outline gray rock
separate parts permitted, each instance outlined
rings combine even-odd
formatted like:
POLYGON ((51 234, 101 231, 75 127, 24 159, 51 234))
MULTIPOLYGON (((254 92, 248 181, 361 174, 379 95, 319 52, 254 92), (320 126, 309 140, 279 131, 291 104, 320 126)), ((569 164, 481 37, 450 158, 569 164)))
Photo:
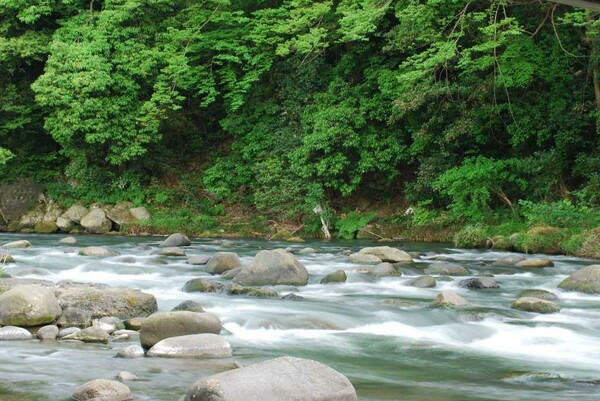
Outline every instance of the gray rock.
POLYGON ((98 327, 110 334, 113 334, 116 330, 124 328, 124 324, 119 318, 111 316, 106 316, 99 319, 93 321, 93 326, 98 327))
POLYGON ((64 238, 59 241, 60 244, 71 245, 75 244, 77 243, 77 239, 74 237, 70 236, 64 238))
POLYGON ((83 219, 88 213, 89 215, 89 210, 83 206, 81 205, 73 205, 62 215, 68 218, 73 222, 79 224, 82 218, 83 219))
POLYGON ((20 327, 10 326, 5 326, 0 328, 0 341, 15 340, 27 340, 32 339, 32 335, 29 331, 25 329, 20 327))
POLYGON ((19 241, 14 241, 6 243, 0 246, 2 248, 27 248, 31 247, 31 243, 29 241, 25 240, 17 240, 19 241))
POLYGON ((146 354, 150 357, 183 358, 208 359, 226 358, 232 356, 232 350, 230 344, 221 336, 216 334, 206 333, 204 334, 197 334, 180 336, 167 338, 155 344, 146 354))
POLYGON ((15 263, 15 261, 14 259, 9 253, 3 252, 0 251, 0 265, 11 263, 15 263))
POLYGON ((208 333, 219 334, 222 327, 219 318, 213 314, 209 313, 199 313, 183 311, 177 311, 173 312, 161 312, 153 314, 144 321, 140 330, 140 341, 143 348, 148 349, 163 339, 173 337, 192 334, 199 334, 208 333))
POLYGON ((192 292, 217 292, 223 288, 223 284, 216 282, 199 278, 195 278, 187 281, 184 285, 182 289, 183 292, 191 293, 192 292))
POLYGON ((199 312, 204 312, 204 310, 200 304, 194 301, 191 300, 187 300, 182 302, 173 308, 172 311, 180 311, 199 312))
POLYGON ((367 264, 377 264, 382 263, 382 259, 375 255, 359 253, 353 253, 348 256, 350 262, 354 263, 367 264))
POLYGON ((294 293, 290 293, 280 298, 283 300, 297 301, 301 301, 305 298, 301 296, 294 293))
POLYGON ((138 376, 129 372, 125 371, 120 371, 117 375, 115 379, 116 380, 120 382, 134 381, 138 381, 141 380, 138 376))
POLYGON ((513 266, 518 263, 527 259, 523 257, 518 255, 508 255, 497 259, 494 263, 494 265, 507 266, 513 266))
POLYGON ((459 285, 460 287, 472 289, 495 289, 500 287, 492 278, 486 277, 477 277, 475 278, 471 278, 459 281, 459 285))
POLYGON ((373 255, 378 257, 384 262, 389 262, 393 263, 402 262, 412 262, 413 260, 411 256, 407 252, 394 248, 387 246, 380 246, 378 247, 367 247, 360 250, 359 253, 362 254, 373 255))
POLYGON ((313 248, 309 247, 307 247, 298 251, 299 254, 313 254, 317 252, 317 250, 313 248))
POLYGON ((305 267, 291 254, 282 250, 265 250, 258 253, 251 264, 238 273, 233 280, 234 283, 244 286, 277 285, 306 285, 308 281, 308 273, 305 267))
POLYGON ((79 251, 79 255, 83 256, 106 257, 117 256, 120 254, 117 252, 108 250, 107 248, 98 246, 89 246, 91 247, 86 247, 82 249, 79 251))
POLYGON ((558 297, 553 293, 549 291, 538 289, 526 289, 521 291, 520 291, 517 296, 519 298, 527 297, 531 297, 545 300, 552 301, 558 300, 558 297))
POLYGON ((54 340, 57 338, 59 331, 58 327, 55 325, 46 325, 48 326, 44 326, 37 330, 36 334, 36 338, 40 339, 41 340, 54 340))
POLYGON ((384 262, 377 265, 368 272, 372 275, 378 277, 401 276, 401 271, 397 269, 394 265, 388 262, 384 262))
POLYGON ((42 223, 45 212, 41 210, 37 209, 29 212, 24 215, 20 218, 19 224, 21 229, 26 228, 33 228, 37 224, 42 223))
POLYGON ((106 207, 105 211, 107 218, 113 222, 119 227, 123 226, 125 224, 133 222, 137 220, 131 215, 130 210, 132 206, 132 202, 121 202, 112 207, 106 207))
POLYGON ((73 307, 85 310, 91 313, 92 318, 98 318, 106 316, 113 316, 124 319, 147 316, 157 311, 157 304, 156 299, 153 295, 142 292, 138 290, 121 287, 114 287, 101 285, 74 283, 67 283, 61 282, 55 290, 59 303, 62 308, 73 307))
POLYGON ((340 269, 330 273, 321 279, 320 283, 322 284, 339 283, 343 283, 347 280, 347 276, 345 271, 340 269))
POLYGON ((545 314, 551 313, 555 313, 560 311, 560 307, 556 303, 549 301, 537 298, 527 297, 522 297, 513 302, 514 303, 510 306, 514 309, 545 314))
POLYGON ((117 381, 110 380, 96 379, 86 383, 76 389, 72 396, 73 401, 133 401, 133 396, 129 388, 125 385, 117 381))
POLYGON ((112 223, 107 217, 105 213, 102 209, 94 209, 80 220, 80 224, 88 233, 95 234, 104 234, 110 231, 112 227, 112 223))
POLYGON ((171 235, 160 244, 159 243, 159 247, 176 247, 187 246, 191 245, 191 242, 187 236, 183 234, 179 233, 175 233, 171 235))
POLYGON ((591 294, 600 294, 600 264, 595 265, 589 265, 573 273, 561 282, 558 287, 567 291, 576 291, 591 294))
POLYGON ((553 267, 554 263, 550 259, 544 258, 532 258, 530 259, 526 259, 515 264, 515 266, 519 267, 528 268, 534 268, 553 267))
POLYGON ((244 267, 237 267, 239 268, 229 270, 223 273, 220 277, 221 279, 228 280, 232 280, 238 274, 242 271, 244 267))
POLYGON ((73 228, 74 224, 74 222, 67 217, 59 216, 56 221, 56 225, 60 231, 64 232, 68 232, 73 228))
POLYGON ((217 374, 196 382, 185 396, 184 401, 246 401, 251 400, 274 401, 291 400, 314 401, 354 401, 358 399, 355 390, 349 380, 343 375, 322 363, 305 359, 289 357, 282 357, 217 374))
POLYGON ((91 313, 85 310, 78 308, 72 307, 68 307, 63 310, 62 314, 58 320, 57 325, 61 327, 76 327, 83 328, 87 327, 91 325, 91 313))
POLYGON ((435 287, 437 283, 434 277, 433 277, 429 275, 422 275, 411 279, 405 283, 405 285, 418 288, 431 288, 435 287))
POLYGON ((206 265, 212 257, 209 255, 202 254, 200 255, 195 255, 188 258, 187 263, 187 264, 194 265, 206 265))
POLYGON ((142 347, 138 345, 134 344, 126 347, 122 349, 117 352, 116 357, 129 359, 140 358, 144 356, 144 351, 142 347))
POLYGON ((49 288, 53 288, 55 285, 55 283, 47 280, 32 279, 20 278, 13 278, 3 277, 5 278, 0 277, 0 294, 1 294, 15 287, 22 285, 30 285, 34 284, 42 286, 49 288))
POLYGON ((229 270, 238 268, 242 266, 241 260, 237 254, 230 252, 218 252, 212 257, 206 265, 205 271, 211 274, 221 274, 229 270))
POLYGON ((130 214, 134 217, 134 219, 138 221, 148 220, 152 217, 146 207, 138 207, 136 208, 132 208, 129 210, 130 214))
POLYGON ((0 295, 0 324, 5 325, 13 325, 23 327, 37 326, 53 322, 61 315, 62 311, 56 298, 52 290, 36 284, 17 286, 0 295))
POLYGON ((62 338, 71 334, 77 333, 77 332, 81 331, 81 329, 76 327, 69 327, 59 331, 57 335, 58 338, 62 338))
POLYGON ((464 276, 470 274, 468 270, 462 266, 457 264, 449 263, 433 263, 428 266, 424 271, 425 273, 430 274, 442 275, 453 276, 464 276))
POLYGON ((76 340, 81 341, 87 343, 108 343, 110 335, 104 330, 98 327, 93 327, 93 326, 84 329, 78 332, 62 337, 63 340, 76 340))
POLYGON ((451 290, 443 290, 435 299, 431 305, 431 306, 436 307, 446 307, 450 308, 468 306, 468 301, 453 291, 451 290))
POLYGON ((115 262, 127 264, 133 264, 137 262, 135 258, 130 256, 125 256, 115 259, 115 262))

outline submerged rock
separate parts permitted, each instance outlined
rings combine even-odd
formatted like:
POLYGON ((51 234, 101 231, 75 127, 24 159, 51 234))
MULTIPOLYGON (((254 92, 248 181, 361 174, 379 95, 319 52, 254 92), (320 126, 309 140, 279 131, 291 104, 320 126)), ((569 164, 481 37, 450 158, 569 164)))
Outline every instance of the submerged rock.
POLYGON ((217 374, 196 382, 185 396, 184 401, 215 400, 237 401, 260 400, 268 401, 285 400, 320 401, 354 401, 358 399, 355 390, 350 382, 345 376, 324 364, 311 360, 289 357, 278 358, 217 374))
POLYGON ((71 245, 73 245, 77 243, 77 239, 74 237, 70 236, 64 238, 59 241, 60 244, 71 245))
POLYGON ((205 269, 207 273, 214 274, 221 274, 229 270, 235 269, 241 267, 242 265, 241 261, 238 255, 232 252, 218 252, 210 259, 206 265, 205 269))
POLYGON ((370 269, 369 274, 373 275, 377 277, 401 276, 402 272, 399 270, 392 264, 388 262, 383 262, 370 269))
POLYGON ((148 349, 160 341, 166 338, 192 334, 199 334, 208 333, 219 334, 222 328, 220 319, 215 315, 210 313, 199 313, 183 311, 178 311, 174 312, 161 312, 153 314, 144 321, 140 330, 140 341, 143 348, 148 349))
POLYGON ((11 263, 15 263, 15 260, 9 253, 3 252, 0 251, 0 265, 11 263))
POLYGON ((137 376, 129 372, 125 371, 120 371, 114 379, 120 382, 133 381, 137 381, 142 380, 137 376))
POLYGON ((520 291, 517 296, 519 298, 527 297, 531 297, 545 300, 552 301, 558 300, 558 297, 553 293, 549 291, 538 289, 526 289, 521 291, 520 291))
POLYGON ((129 359, 140 358, 144 356, 144 351, 142 347, 138 345, 134 344, 126 347, 118 351, 116 355, 115 356, 119 358, 124 358, 129 359))
POLYGON ((502 257, 498 259, 494 262, 494 265, 505 266, 513 266, 518 263, 523 261, 527 259, 526 258, 518 255, 508 255, 502 257))
POLYGON ((282 300, 299 301, 305 300, 303 299, 305 298, 292 292, 281 297, 282 300))
POLYGON ((560 306, 553 302, 537 298, 529 297, 522 297, 513 302, 511 306, 514 309, 545 314, 550 313, 555 313, 560 311, 560 306))
POLYGON ((82 385, 76 389, 72 396, 73 401, 131 401, 134 399, 130 389, 125 385, 117 381, 111 380, 96 379, 88 382, 82 385))
POLYGON ((201 334, 187 335, 167 338, 160 341, 150 348, 147 354, 150 357, 183 358, 208 359, 225 358, 232 356, 232 350, 230 344, 220 335, 208 333, 201 334))
POLYGON ((359 253, 362 254, 373 255, 378 257, 384 262, 389 262, 393 263, 402 262, 412 262, 413 260, 411 256, 405 251, 394 248, 387 246, 380 246, 378 247, 367 247, 360 250, 359 253))
POLYGON ((274 290, 270 288, 265 287, 259 288, 249 287, 245 287, 232 283, 226 287, 226 292, 231 295, 247 295, 253 297, 263 298, 278 297, 278 293, 274 290))
POLYGON ((308 281, 308 272, 302 263, 301 263, 291 254, 283 250, 267 250, 258 252, 252 263, 235 276, 232 282, 245 286, 276 285, 306 285, 308 281))
POLYGON ((567 291, 576 291, 591 294, 600 294, 600 265, 589 265, 573 273, 561 282, 558 287, 567 291))
POLYGON ((48 288, 35 284, 31 285, 23 285, 17 286, 3 293, 0 297, 0 325, 12 325, 24 327, 36 326, 51 323, 57 319, 61 314, 62 310, 52 290, 48 288))
POLYGON ((91 247, 86 247, 82 249, 79 251, 79 255, 83 256, 104 257, 118 256, 120 254, 117 252, 108 250, 107 248, 98 246, 89 246, 91 247))

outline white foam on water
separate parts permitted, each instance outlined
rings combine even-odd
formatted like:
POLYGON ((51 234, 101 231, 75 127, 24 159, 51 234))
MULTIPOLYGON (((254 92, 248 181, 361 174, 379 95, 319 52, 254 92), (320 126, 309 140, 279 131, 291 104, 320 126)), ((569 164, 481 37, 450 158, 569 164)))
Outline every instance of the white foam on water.
POLYGON ((223 324, 223 327, 233 335, 236 340, 255 345, 263 344, 267 343, 271 344, 281 342, 290 343, 296 340, 307 340, 322 339, 327 336, 343 332, 339 330, 305 329, 286 329, 284 330, 268 328, 259 328, 251 329, 234 322, 223 324))

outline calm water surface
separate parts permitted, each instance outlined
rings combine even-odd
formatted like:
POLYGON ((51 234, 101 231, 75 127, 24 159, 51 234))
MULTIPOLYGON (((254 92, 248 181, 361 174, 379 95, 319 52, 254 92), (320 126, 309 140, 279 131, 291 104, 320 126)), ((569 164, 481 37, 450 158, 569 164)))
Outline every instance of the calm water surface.
MULTIPOLYGON (((502 400, 585 401, 600 400, 600 296, 565 292, 555 288, 568 274, 595 261, 562 256, 553 257, 555 268, 523 271, 519 269, 493 266, 493 261, 507 253, 457 249, 441 244, 390 244, 423 254, 414 264, 403 267, 403 276, 377 279, 356 271, 357 264, 350 263, 341 251, 372 245, 366 242, 309 242, 291 247, 298 250, 309 245, 317 250, 315 254, 297 256, 310 272, 309 285, 300 288, 274 287, 283 295, 292 291, 304 297, 303 302, 237 297, 220 294, 185 293, 180 290, 187 280, 201 275, 214 280, 197 266, 185 264, 186 259, 151 255, 161 238, 80 236, 77 246, 101 245, 136 259, 134 264, 118 263, 118 257, 96 259, 63 252, 69 247, 57 245, 62 236, 0 234, 0 244, 25 237, 33 243, 33 248, 11 251, 18 263, 6 266, 6 272, 16 277, 101 283, 137 288, 156 296, 160 311, 167 311, 185 299, 195 300, 222 319, 223 334, 234 348, 234 358, 214 361, 148 358, 130 360, 113 358, 118 350, 137 341, 111 343, 107 345, 27 341, 0 342, 0 400, 68 400, 76 387, 89 380, 100 378, 111 379, 124 369, 146 380, 127 383, 138 400, 178 400, 196 380, 230 368, 234 360, 245 365, 283 355, 311 358, 327 364, 346 375, 356 387, 360 400, 371 401, 397 400, 416 401, 502 400), (437 289, 420 289, 404 286, 406 282, 435 257, 457 262, 468 268, 472 275, 493 274, 501 289, 478 291, 458 288, 458 279, 438 282, 437 289), (509 309, 519 290, 527 288, 549 289, 559 296, 560 314, 540 315, 509 309), (473 305, 463 310, 429 309, 428 305, 442 289, 454 289, 473 305), (346 270, 348 283, 335 285, 320 285, 323 275, 338 269, 346 270)), ((185 248, 188 256, 226 251, 236 252, 248 263, 259 250, 290 245, 253 240, 215 241, 202 239, 185 248)))

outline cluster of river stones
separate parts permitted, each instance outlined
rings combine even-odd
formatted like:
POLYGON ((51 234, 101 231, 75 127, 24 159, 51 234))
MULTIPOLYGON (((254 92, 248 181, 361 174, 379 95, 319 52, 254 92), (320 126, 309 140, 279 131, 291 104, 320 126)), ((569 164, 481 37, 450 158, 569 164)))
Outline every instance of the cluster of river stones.
MULTIPOLYGON (((63 281, 56 283, 50 281, 5 277, 0 279, 0 340, 25 340, 35 338, 44 341, 72 341, 90 343, 107 343, 139 339, 139 344, 126 346, 117 352, 116 357, 127 358, 155 357, 212 359, 233 357, 232 347, 221 334, 222 326, 218 316, 204 311, 195 301, 184 301, 171 311, 159 313, 155 296, 135 289, 63 281)), ((344 375, 321 363, 301 358, 281 357, 245 367, 237 365, 231 370, 201 379, 190 388, 183 400, 238 401, 250 399, 344 401, 358 399, 353 386, 344 375)), ((279 297, 271 285, 303 286, 308 284, 309 273, 289 248, 259 251, 250 264, 244 265, 236 253, 219 251, 213 255, 194 255, 187 260, 190 265, 202 265, 205 272, 217 276, 220 280, 193 279, 185 283, 183 292, 222 292, 260 297, 279 297)), ((355 253, 348 253, 348 260, 357 264, 357 270, 377 277, 400 276, 404 267, 413 262, 413 255, 399 249, 387 246, 366 247, 355 253)), ((135 380, 136 376, 122 371, 116 380, 93 380, 80 386, 73 395, 73 400, 132 400, 133 395, 123 381, 135 380)), ((427 265, 422 274, 411 278, 405 285, 423 288, 436 287, 436 279, 450 276, 469 276, 470 272, 464 267, 455 263, 438 262, 427 265)), ((560 311, 555 294, 541 290, 524 290, 512 304, 513 308, 530 312, 550 313, 560 311)), ((600 293, 600 265, 590 265, 572 274, 559 285, 563 290, 600 293)), ((509 265, 524 269, 539 269, 553 266, 552 260, 511 255, 494 262, 500 265, 509 265)), ((174 234, 161 243, 156 253, 163 255, 185 256, 185 247, 192 243, 184 234, 174 234)), ((452 290, 444 290, 432 301, 431 306, 457 308, 468 306, 468 301, 452 290)), ((499 288, 491 275, 465 278, 458 283, 461 287, 477 290, 499 288)), ((0 246, 0 262, 5 263, 15 262, 9 248, 32 246, 28 241, 20 240, 0 246)), ((80 255, 102 257, 118 255, 103 247, 88 247, 79 250, 80 255)), ((338 270, 327 275, 321 280, 322 284, 340 284, 346 281, 346 271, 338 270)), ((301 301, 301 296, 291 293, 281 298, 301 301)), ((60 242, 75 244, 76 238, 68 237, 60 242)), ((299 252, 308 253, 315 251, 305 248, 299 252)))

